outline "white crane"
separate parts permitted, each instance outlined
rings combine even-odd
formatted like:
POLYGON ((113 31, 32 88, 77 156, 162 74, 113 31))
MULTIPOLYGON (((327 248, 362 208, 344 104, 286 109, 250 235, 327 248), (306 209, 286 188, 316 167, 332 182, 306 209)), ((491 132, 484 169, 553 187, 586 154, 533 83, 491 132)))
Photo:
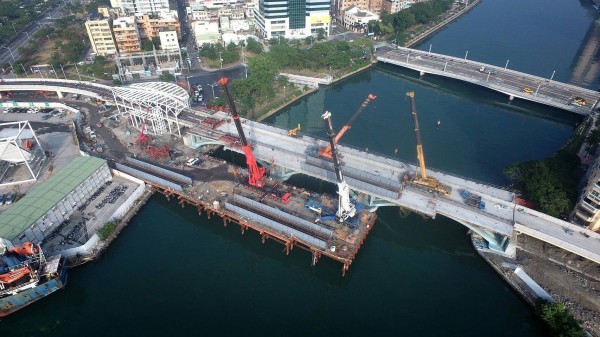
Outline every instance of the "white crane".
POLYGON ((356 209, 354 204, 350 201, 349 188, 348 184, 345 181, 341 169, 339 160, 337 154, 337 150, 335 142, 335 135, 333 129, 330 112, 326 111, 321 117, 326 121, 326 125, 328 129, 328 134, 331 147, 332 158, 337 179, 338 191, 338 207, 336 215, 340 222, 342 222, 356 215, 356 209))

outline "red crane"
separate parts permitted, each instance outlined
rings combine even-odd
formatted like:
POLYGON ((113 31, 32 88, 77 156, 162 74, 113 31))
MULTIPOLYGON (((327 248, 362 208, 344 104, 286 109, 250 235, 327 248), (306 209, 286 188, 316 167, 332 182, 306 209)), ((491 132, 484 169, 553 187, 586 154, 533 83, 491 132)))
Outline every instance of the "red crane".
POLYGON ((251 186, 255 186, 261 188, 265 185, 264 179, 266 171, 264 167, 259 167, 254 156, 250 145, 247 141, 240 121, 240 117, 238 113, 228 87, 228 78, 222 77, 218 82, 223 88, 226 95, 233 119, 241 141, 241 147, 244 152, 249 171, 248 179, 251 186))
MULTIPOLYGON (((341 138, 351 127, 353 122, 364 109, 371 101, 376 99, 376 95, 370 94, 368 96, 361 105, 351 118, 341 129, 337 134, 334 139, 334 143, 337 144, 341 138)), ((332 149, 331 144, 325 147, 321 148, 318 152, 320 156, 328 158, 333 159, 332 153, 332 149)))

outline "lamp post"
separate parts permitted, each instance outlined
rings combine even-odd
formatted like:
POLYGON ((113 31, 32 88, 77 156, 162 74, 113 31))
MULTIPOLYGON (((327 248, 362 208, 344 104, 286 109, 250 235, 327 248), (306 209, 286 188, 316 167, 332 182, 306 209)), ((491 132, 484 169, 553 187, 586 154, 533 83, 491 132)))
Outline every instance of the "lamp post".
POLYGON ((81 77, 79 72, 78 69, 77 64, 75 64, 76 71, 79 79, 79 81, 81 81, 81 77))
POLYGON ((431 43, 429 49, 428 53, 431 54, 432 45, 431 43))
POLYGON ((467 49, 464 59, 466 60, 468 55, 468 51, 467 49))
POLYGON ((64 71, 63 65, 61 63, 60 68, 61 66, 61 70, 63 74, 64 79, 66 79, 66 75, 64 71))
POLYGON ((19 34, 18 33, 15 27, 14 23, 12 23, 12 26, 15 32, 15 34, 19 34))
POLYGON ((555 74, 555 70, 554 70, 550 78, 550 80, 551 82, 555 74))
POLYGON ((55 75, 56 79, 58 79, 58 76, 55 70, 55 69, 51 63, 51 65, 52 69, 55 75))
POLYGON ((223 67, 223 60, 221 55, 223 54, 220 52, 219 51, 220 65, 221 70, 223 67))
POLYGON ((505 69, 507 69, 508 63, 509 65, 509 60, 506 61, 505 69))

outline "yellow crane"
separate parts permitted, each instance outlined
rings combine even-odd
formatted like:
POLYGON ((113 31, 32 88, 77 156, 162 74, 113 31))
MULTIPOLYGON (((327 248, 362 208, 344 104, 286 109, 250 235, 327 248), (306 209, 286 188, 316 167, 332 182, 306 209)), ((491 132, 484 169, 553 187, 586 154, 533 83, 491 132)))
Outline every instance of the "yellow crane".
POLYGON ((412 92, 407 92, 407 95, 410 99, 412 117, 413 117, 416 140, 417 146, 417 158, 419 163, 420 173, 420 177, 417 173, 412 179, 412 183, 423 186, 435 192, 442 193, 445 195, 450 195, 451 188, 442 184, 436 179, 432 177, 427 176, 425 161, 421 139, 421 138, 414 97, 414 92, 410 91, 412 92))
POLYGON ((301 129, 301 127, 300 122, 297 127, 288 131, 288 136, 292 137, 293 136, 297 136, 298 131, 302 130, 301 129))

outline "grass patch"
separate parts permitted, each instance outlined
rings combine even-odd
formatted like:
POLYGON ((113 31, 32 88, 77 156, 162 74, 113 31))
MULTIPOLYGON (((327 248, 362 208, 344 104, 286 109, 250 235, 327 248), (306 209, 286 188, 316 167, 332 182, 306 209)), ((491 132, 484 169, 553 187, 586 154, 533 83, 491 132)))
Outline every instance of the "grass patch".
POLYGON ((98 235, 101 241, 105 241, 111 234, 113 234, 117 227, 117 224, 121 221, 118 219, 110 221, 109 221, 104 224, 97 232, 98 235))

